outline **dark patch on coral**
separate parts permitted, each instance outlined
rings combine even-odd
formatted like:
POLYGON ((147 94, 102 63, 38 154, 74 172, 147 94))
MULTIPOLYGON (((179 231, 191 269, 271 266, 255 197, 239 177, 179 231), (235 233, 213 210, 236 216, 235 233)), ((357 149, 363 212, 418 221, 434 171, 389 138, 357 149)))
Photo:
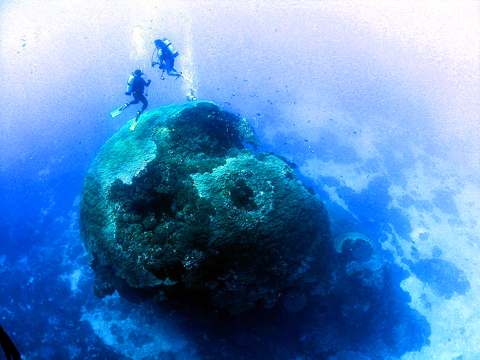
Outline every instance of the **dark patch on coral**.
POLYGON ((238 208, 242 208, 246 210, 257 210, 258 208, 254 200, 254 193, 252 189, 247 185, 244 179, 237 179, 234 186, 231 188, 230 193, 233 204, 235 206, 238 208))

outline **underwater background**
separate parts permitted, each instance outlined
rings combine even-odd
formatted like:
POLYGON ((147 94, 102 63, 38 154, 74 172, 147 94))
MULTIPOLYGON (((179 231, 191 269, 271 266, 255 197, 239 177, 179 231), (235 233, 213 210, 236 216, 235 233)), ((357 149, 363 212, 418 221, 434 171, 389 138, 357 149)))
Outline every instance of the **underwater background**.
MULTIPOLYGON (((140 106, 133 106, 113 120, 108 113, 131 99, 124 95, 126 81, 133 70, 143 68, 152 83, 148 90, 149 109, 186 102, 186 94, 193 88, 199 100, 209 100, 250 121, 261 143, 259 151, 272 151, 297 165, 297 175, 322 198, 333 221, 336 213, 349 214, 349 220, 332 228, 332 236, 355 230, 375 240, 398 270, 402 289, 409 294, 408 305, 426 318, 430 328, 429 342, 392 352, 390 359, 480 359, 480 277, 480 232, 477 224, 480 213, 479 115, 480 111, 480 4, 476 1, 243 1, 149 1, 5 0, 0 3, 1 61, 2 87, 0 91, 0 323, 26 359, 219 359, 252 356, 252 344, 240 338, 233 344, 206 333, 200 339, 187 322, 188 318, 148 304, 133 304, 115 295, 99 299, 93 294, 93 273, 88 264, 78 227, 80 196, 85 175, 102 145, 133 117, 140 106), (155 38, 169 38, 180 53, 175 66, 193 80, 193 85, 184 80, 160 79, 161 72, 149 66, 155 38)), ((257 346, 263 359, 269 352, 272 359, 312 359, 314 355, 302 352, 302 347, 277 346, 278 338, 266 334, 257 346)), ((331 359, 373 359, 359 348, 331 355, 331 359)), ((264 327, 266 332, 281 332, 286 339, 298 335, 278 330, 292 325, 283 319, 264 327)))

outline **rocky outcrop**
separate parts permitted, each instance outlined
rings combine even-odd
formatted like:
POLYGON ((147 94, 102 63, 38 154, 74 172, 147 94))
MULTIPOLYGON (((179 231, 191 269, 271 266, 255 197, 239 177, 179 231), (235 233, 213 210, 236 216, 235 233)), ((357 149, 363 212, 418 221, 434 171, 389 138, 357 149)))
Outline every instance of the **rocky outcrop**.
POLYGON ((334 253, 331 243, 327 214, 322 202, 298 179, 291 166, 282 158, 270 153, 256 154, 244 146, 244 142, 257 146, 255 134, 246 120, 224 111, 213 102, 197 102, 153 110, 143 115, 135 131, 128 131, 128 124, 106 143, 93 163, 86 177, 82 195, 80 220, 81 234, 96 276, 95 286, 98 296, 110 295, 116 288, 121 294, 133 290, 166 299, 186 297, 240 314, 256 305, 271 309, 279 300, 290 311, 302 310, 310 294, 328 285, 334 253))

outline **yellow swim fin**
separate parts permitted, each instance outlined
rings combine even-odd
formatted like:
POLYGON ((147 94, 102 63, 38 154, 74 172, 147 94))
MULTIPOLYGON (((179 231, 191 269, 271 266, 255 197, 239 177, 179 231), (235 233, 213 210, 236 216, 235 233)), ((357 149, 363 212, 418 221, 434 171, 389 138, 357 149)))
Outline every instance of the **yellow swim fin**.
POLYGON ((136 127, 138 123, 138 120, 135 120, 131 126, 130 129, 131 131, 135 130, 136 127))
POLYGON ((139 118, 141 114, 140 110, 139 112, 138 110, 136 118, 130 128, 131 131, 135 130, 136 127, 138 123, 139 118))
POLYGON ((128 106, 128 104, 125 104, 123 105, 117 109, 111 112, 110 113, 111 117, 113 118, 121 114, 128 106))

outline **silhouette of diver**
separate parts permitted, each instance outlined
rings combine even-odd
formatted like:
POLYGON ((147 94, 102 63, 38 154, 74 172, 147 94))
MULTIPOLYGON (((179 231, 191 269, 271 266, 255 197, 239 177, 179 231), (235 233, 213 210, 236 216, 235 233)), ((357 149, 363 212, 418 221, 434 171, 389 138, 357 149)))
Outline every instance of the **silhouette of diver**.
POLYGON ((136 118, 134 122, 130 128, 130 130, 134 130, 138 122, 139 117, 146 109, 148 105, 148 102, 144 94, 145 87, 149 87, 151 80, 146 81, 141 77, 145 75, 142 70, 138 69, 132 73, 127 82, 126 95, 131 95, 135 98, 130 103, 126 103, 114 111, 110 112, 111 117, 115 117, 121 114, 128 106, 142 102, 143 106, 141 110, 137 112, 136 118))
POLYGON ((9 336, 6 333, 0 325, 0 343, 2 347, 7 359, 10 360, 21 360, 20 354, 19 353, 9 336))
POLYGON ((168 39, 164 38, 163 40, 159 39, 154 41, 155 46, 155 50, 152 54, 151 62, 151 66, 155 67, 157 64, 162 71, 161 79, 164 80, 163 73, 166 71, 169 76, 174 76, 175 78, 173 81, 177 80, 180 77, 184 78, 188 82, 192 83, 192 80, 185 77, 183 73, 176 70, 174 66, 175 60, 179 53, 168 39), (153 61, 155 53, 158 58, 158 62, 153 61))
POLYGON ((158 39, 154 41, 156 49, 152 55, 152 67, 159 64, 160 69, 167 71, 168 76, 174 76, 178 77, 182 75, 182 73, 177 71, 174 67, 174 60, 178 53, 171 43, 168 39, 164 38, 163 40, 158 39), (158 58, 158 62, 153 62, 153 56, 156 51, 158 58))

